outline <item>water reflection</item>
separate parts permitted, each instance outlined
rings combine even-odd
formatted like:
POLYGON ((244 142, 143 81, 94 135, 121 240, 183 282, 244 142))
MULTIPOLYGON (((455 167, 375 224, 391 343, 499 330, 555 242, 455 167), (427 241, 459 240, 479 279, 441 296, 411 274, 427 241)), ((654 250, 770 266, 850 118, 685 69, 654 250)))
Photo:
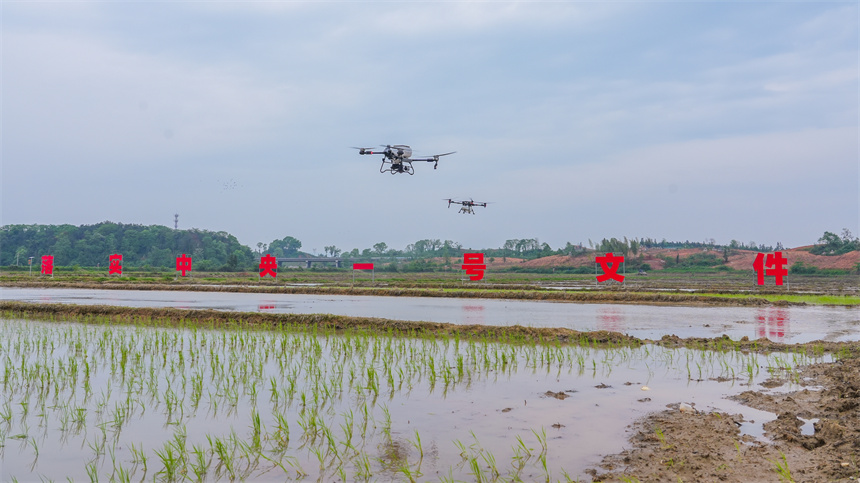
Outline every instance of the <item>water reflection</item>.
POLYGON ((484 312, 485 308, 484 305, 463 305, 462 308, 463 312, 464 320, 467 325, 485 325, 484 312))
POLYGON ((167 307, 255 312, 307 314, 328 314, 358 317, 377 317, 386 319, 500 326, 559 327, 582 331, 599 329, 617 331, 641 338, 658 339, 668 334, 684 337, 718 337, 724 334, 735 340, 745 337, 766 337, 780 342, 801 343, 817 340, 840 341, 860 340, 860 311, 857 307, 797 306, 763 308, 706 306, 699 307, 560 303, 547 301, 436 298, 204 292, 60 289, 40 289, 0 287, 0 300, 14 300, 39 303, 71 303, 85 305, 101 304, 134 307, 167 307))
POLYGON ((621 309, 614 307, 601 307, 597 310, 598 324, 598 328, 602 330, 618 332, 624 332, 625 328, 625 316, 621 309))
POLYGON ((770 307, 757 310, 756 319, 757 324, 756 331, 757 338, 767 338, 773 341, 783 341, 786 337, 790 337, 789 324, 789 313, 785 308, 770 307))

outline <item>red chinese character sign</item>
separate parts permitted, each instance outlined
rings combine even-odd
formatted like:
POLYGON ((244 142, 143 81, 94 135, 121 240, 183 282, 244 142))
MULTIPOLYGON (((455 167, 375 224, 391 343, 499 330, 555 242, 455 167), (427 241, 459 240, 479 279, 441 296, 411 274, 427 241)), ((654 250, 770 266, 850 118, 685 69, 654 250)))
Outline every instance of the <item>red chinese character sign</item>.
POLYGON ((776 285, 783 285, 784 278, 789 272, 783 266, 787 264, 788 260, 782 256, 782 252, 778 251, 771 254, 758 253, 754 261, 753 266, 757 276, 757 285, 764 285, 764 276, 774 276, 776 285))
POLYGON ((595 258, 595 263, 600 265, 600 266, 604 274, 596 276, 597 282, 603 282, 611 279, 623 283, 625 276, 618 273, 618 271, 624 261, 624 256, 620 256, 614 255, 611 251, 603 256, 599 256, 595 258))
POLYGON ((353 263, 353 286, 355 282, 355 270, 371 270, 372 276, 372 282, 376 281, 375 280, 375 276, 374 265, 373 263, 353 263))
POLYGON ((470 280, 475 281, 482 280, 484 275, 484 271, 487 267, 484 263, 484 253, 464 253, 464 264, 462 265, 462 269, 466 270, 466 274, 470 276, 470 280))
POLYGON ((267 275, 270 275, 274 278, 276 278, 277 260, 273 255, 268 254, 265 256, 261 257, 260 266, 259 264, 261 278, 267 275))
POLYGON ((50 255, 46 255, 41 257, 41 274, 48 275, 53 275, 54 263, 54 256, 50 255))
POLYGON ((187 271, 191 271, 192 267, 192 257, 187 256, 184 252, 181 256, 176 258, 176 270, 181 272, 181 276, 185 277, 187 271))
POLYGON ((114 254, 109 256, 109 274, 117 274, 122 275, 122 254, 114 254))

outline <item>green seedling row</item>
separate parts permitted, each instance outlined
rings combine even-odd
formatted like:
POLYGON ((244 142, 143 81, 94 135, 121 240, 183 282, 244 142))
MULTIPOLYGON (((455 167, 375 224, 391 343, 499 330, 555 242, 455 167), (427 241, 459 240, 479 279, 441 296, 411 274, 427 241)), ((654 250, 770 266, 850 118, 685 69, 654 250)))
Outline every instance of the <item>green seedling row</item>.
POLYGON ((145 324, 114 325, 112 318, 90 317, 85 324, 68 321, 41 322, 0 317, 0 447, 5 463, 0 479, 159 481, 261 480, 378 481, 552 481, 572 479, 564 466, 570 447, 549 438, 543 424, 515 431, 504 447, 477 427, 466 429, 467 440, 415 419, 406 410, 411 400, 431 398, 442 407, 457 396, 537 377, 554 381, 606 377, 619 370, 634 368, 643 372, 646 381, 667 377, 695 383, 708 379, 748 382, 766 373, 796 381, 797 367, 819 359, 801 352, 766 355, 753 352, 675 349, 651 344, 607 347, 554 341, 504 342, 435 335, 405 336, 366 330, 343 330, 296 324, 268 330, 157 327, 148 319, 145 324))

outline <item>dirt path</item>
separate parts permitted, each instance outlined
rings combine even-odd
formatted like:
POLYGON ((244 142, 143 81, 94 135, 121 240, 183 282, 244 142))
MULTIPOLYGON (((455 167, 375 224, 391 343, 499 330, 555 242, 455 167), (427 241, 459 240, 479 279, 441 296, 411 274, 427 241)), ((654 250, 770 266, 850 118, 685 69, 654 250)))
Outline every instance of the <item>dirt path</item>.
MULTIPOLYGON (((673 407, 640 420, 632 427, 631 448, 619 454, 605 457, 600 466, 590 472, 595 481, 688 482, 696 481, 763 482, 792 481, 801 482, 860 481, 860 358, 855 357, 833 363, 808 366, 801 371, 804 389, 795 392, 773 394, 762 391, 746 391, 736 399, 751 407, 778 414, 777 419, 764 425, 765 435, 771 442, 762 442, 749 435, 741 435, 739 424, 745 420, 742 414, 702 413, 673 407), (803 434, 804 420, 815 420, 813 434, 803 434)), ((765 386, 780 387, 783 381, 771 380, 765 386)))

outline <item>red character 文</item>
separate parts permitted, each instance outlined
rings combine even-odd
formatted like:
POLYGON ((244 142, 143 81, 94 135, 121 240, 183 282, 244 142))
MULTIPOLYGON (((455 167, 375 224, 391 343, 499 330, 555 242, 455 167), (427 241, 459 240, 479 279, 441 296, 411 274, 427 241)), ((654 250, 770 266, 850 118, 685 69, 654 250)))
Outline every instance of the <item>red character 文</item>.
POLYGON ((484 262, 484 253, 464 253, 464 264, 462 265, 462 269, 466 270, 466 274, 470 276, 470 280, 475 281, 484 279, 483 278, 486 265, 482 263, 484 262))
POLYGON ((122 273, 122 254, 114 254, 109 256, 109 274, 113 274, 115 273, 121 275, 122 273))
POLYGON ((191 271, 192 267, 192 257, 188 256, 184 253, 179 257, 177 257, 176 262, 176 270, 182 272, 181 274, 184 278, 186 275, 186 271, 191 271))
POLYGON ((753 264, 757 277, 757 285, 764 285, 764 276, 774 276, 776 285, 783 285, 783 279, 789 272, 783 267, 788 263, 787 258, 784 258, 780 250, 774 253, 765 255, 761 253, 757 254, 753 264))
POLYGON ((624 261, 624 256, 617 256, 610 252, 603 256, 599 256, 594 259, 596 263, 600 264, 603 274, 596 277, 598 282, 603 282, 607 280, 612 279, 622 283, 625 277, 622 275, 617 273, 621 265, 624 261))
POLYGON ((45 255, 47 256, 42 256, 41 263, 41 273, 45 275, 53 275, 54 261, 54 256, 50 255, 45 255))
POLYGON ((276 257, 269 254, 261 258, 259 267, 261 271, 260 276, 261 278, 268 274, 275 278, 276 278, 277 261, 276 257))

